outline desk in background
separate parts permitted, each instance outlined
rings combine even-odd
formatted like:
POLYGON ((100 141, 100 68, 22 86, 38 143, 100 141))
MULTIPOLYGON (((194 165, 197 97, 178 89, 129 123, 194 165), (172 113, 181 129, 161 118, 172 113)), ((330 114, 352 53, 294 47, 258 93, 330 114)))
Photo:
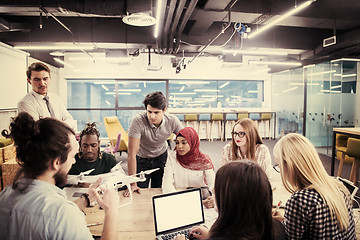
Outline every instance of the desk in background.
POLYGON ((336 151, 335 153, 336 147, 336 134, 343 134, 348 136, 354 138, 360 139, 360 128, 358 127, 356 128, 333 128, 333 134, 332 149, 331 168, 331 176, 334 176, 335 163, 336 151))

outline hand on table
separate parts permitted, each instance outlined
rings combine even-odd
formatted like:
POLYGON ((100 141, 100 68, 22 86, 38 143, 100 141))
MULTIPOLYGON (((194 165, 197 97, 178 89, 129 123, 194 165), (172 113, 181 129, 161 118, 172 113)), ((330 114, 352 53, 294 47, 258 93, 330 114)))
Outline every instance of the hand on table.
POLYGON ((203 205, 207 208, 214 208, 215 206, 214 200, 212 196, 207 197, 205 200, 202 201, 203 205))
MULTIPOLYGON (((131 190, 132 192, 136 192, 140 194, 140 188, 136 185, 138 184, 134 183, 129 186, 131 186, 131 190)), ((123 196, 125 197, 129 197, 130 195, 129 189, 127 189, 123 192, 123 196)))

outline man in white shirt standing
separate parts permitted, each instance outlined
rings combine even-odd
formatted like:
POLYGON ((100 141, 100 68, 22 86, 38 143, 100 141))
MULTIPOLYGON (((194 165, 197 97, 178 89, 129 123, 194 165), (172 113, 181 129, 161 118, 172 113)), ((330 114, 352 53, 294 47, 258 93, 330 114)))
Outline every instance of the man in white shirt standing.
POLYGON ((56 95, 48 92, 48 87, 51 81, 50 70, 45 64, 39 62, 35 62, 30 65, 26 73, 28 82, 32 87, 32 91, 25 96, 25 97, 21 99, 17 106, 18 113, 23 112, 27 112, 36 120, 47 117, 52 117, 64 122, 68 125, 74 130, 76 130, 76 122, 70 114, 62 103, 60 98, 56 95))

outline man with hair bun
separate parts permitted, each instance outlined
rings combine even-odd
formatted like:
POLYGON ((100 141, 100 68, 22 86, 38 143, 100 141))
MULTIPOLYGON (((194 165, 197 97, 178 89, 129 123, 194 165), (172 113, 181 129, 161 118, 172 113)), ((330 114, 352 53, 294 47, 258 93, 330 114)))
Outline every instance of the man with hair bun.
POLYGON ((27 239, 32 240, 55 239, 93 239, 92 235, 87 227, 84 214, 81 210, 89 206, 91 201, 96 200, 105 213, 104 225, 101 239, 117 239, 117 226, 119 198, 118 193, 114 190, 105 190, 104 195, 100 196, 96 189, 100 183, 101 179, 88 189, 88 193, 77 199, 76 203, 67 200, 65 192, 59 188, 66 184, 68 172, 74 162, 74 158, 78 147, 73 130, 65 124, 53 118, 44 118, 36 121, 27 113, 20 113, 10 124, 10 133, 6 130, 2 130, 2 136, 13 138, 16 148, 17 160, 21 168, 17 174, 12 185, 5 188, 0 194, 0 240, 18 240, 27 239))
POLYGON ((36 120, 47 117, 52 117, 64 122, 68 125, 74 130, 76 130, 76 122, 67 110, 63 104, 60 98, 55 94, 48 92, 48 88, 51 81, 50 69, 44 64, 40 62, 36 62, 31 64, 26 72, 27 76, 27 82, 32 86, 32 90, 23 98, 19 102, 17 106, 18 112, 27 112, 36 120))

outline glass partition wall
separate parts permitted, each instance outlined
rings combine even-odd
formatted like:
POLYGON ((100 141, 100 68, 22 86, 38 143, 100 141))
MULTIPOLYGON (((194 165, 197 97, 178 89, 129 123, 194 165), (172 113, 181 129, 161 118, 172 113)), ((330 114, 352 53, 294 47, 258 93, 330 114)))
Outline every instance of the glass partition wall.
POLYGON ((68 103, 68 110, 77 121, 79 130, 83 129, 85 123, 89 121, 93 122, 97 122, 102 138, 107 136, 103 122, 103 118, 107 116, 117 116, 126 131, 128 129, 132 118, 137 114, 144 111, 143 100, 148 93, 156 91, 161 91, 167 96, 168 108, 262 108, 264 100, 264 81, 260 80, 147 80, 101 79, 67 79, 68 103))
POLYGON ((313 65, 278 73, 272 75, 272 83, 273 95, 272 99, 273 109, 277 114, 277 132, 278 136, 290 132, 297 132, 305 135, 322 153, 331 154, 333 127, 353 127, 355 124, 355 116, 356 98, 357 66, 358 62, 353 60, 340 59, 325 63, 313 65))

